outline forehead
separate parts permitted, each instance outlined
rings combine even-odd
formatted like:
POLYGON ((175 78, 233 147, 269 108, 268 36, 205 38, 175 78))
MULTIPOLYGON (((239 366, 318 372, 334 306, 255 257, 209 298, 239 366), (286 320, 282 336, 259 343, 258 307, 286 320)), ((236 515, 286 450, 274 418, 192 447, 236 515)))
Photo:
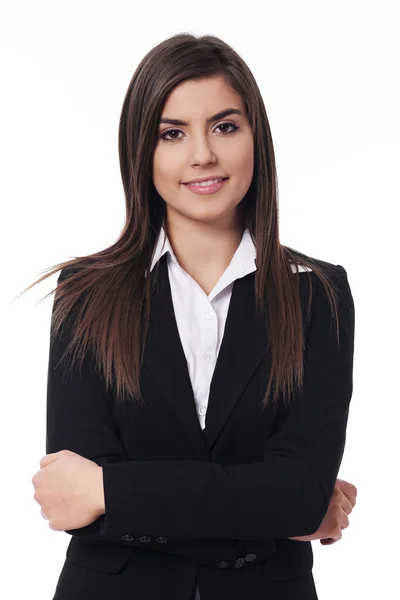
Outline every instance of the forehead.
POLYGON ((212 115, 228 107, 239 108, 245 115, 245 106, 240 94, 231 88, 222 76, 214 76, 216 77, 186 80, 175 87, 170 93, 165 103, 161 112, 161 116, 178 117, 187 120, 206 119, 212 115))

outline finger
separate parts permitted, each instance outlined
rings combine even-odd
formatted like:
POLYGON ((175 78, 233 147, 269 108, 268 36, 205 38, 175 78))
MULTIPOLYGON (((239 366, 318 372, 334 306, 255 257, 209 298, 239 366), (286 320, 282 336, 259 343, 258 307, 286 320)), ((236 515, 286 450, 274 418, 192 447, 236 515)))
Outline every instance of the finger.
POLYGON ((338 486, 341 490, 347 497, 352 503, 353 507, 354 506, 356 502, 357 492, 357 488, 352 484, 344 480, 339 479, 337 480, 338 486))
POLYGON ((342 532, 340 531, 341 532, 336 535, 332 536, 328 538, 323 538, 325 539, 332 540, 331 544, 332 543, 339 541, 342 537, 342 532))
POLYGON ((339 521, 340 519, 340 525, 342 530, 347 528, 349 525, 349 521, 348 514, 344 511, 342 509, 340 516, 339 521))
POLYGON ((351 483, 344 480, 343 479, 340 485, 340 486, 342 490, 349 498, 350 499, 355 501, 357 496, 358 491, 355 485, 351 483))
POLYGON ((43 456, 40 461, 40 469, 41 469, 45 467, 55 461, 61 458, 63 454, 61 454, 65 451, 58 451, 60 452, 52 453, 43 456))
POLYGON ((347 514, 349 515, 352 511, 353 507, 353 505, 346 495, 342 494, 342 497, 340 502, 342 510, 347 514))
POLYGON ((338 540, 333 538, 322 538, 320 541, 321 544, 324 545, 331 545, 335 543, 340 540, 338 540))

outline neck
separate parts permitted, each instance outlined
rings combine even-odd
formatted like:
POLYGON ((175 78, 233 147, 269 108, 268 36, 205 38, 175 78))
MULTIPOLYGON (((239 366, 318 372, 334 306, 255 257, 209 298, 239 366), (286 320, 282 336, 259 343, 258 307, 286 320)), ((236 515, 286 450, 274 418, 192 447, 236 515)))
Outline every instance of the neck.
POLYGON ((201 222, 183 218, 180 214, 178 218, 171 218, 167 217, 166 226, 167 235, 177 259, 182 268, 189 273, 207 270, 218 270, 223 272, 229 264, 240 243, 245 228, 241 219, 235 215, 230 220, 226 219, 222 222, 201 222))

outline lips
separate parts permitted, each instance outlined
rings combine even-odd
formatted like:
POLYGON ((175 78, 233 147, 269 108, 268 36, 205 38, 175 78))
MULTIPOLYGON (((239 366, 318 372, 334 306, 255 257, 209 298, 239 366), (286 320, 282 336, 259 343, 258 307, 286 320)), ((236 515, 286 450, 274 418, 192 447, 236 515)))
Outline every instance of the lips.
POLYGON ((213 178, 205 179, 198 181, 181 182, 185 185, 188 185, 197 183, 201 183, 206 181, 210 181, 221 180, 223 181, 229 178, 227 177, 215 177, 213 178))
MULTIPOLYGON (((226 181, 230 178, 226 177, 224 178, 219 178, 213 183, 205 185, 198 183, 190 183, 184 184, 188 189, 189 193, 194 193, 198 195, 211 195, 216 193, 225 186, 226 181)), ((209 179, 205 181, 210 181, 209 179)))

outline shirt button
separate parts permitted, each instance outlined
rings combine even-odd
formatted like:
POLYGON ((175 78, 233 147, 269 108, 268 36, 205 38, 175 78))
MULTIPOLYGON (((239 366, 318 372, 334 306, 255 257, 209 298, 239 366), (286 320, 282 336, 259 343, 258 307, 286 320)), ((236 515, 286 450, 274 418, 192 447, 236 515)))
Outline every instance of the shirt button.
POLYGON ((141 536, 140 538, 139 536, 139 541, 143 543, 147 543, 151 541, 151 537, 149 536, 141 536))
POLYGON ((229 566, 229 562, 225 561, 221 561, 218 565, 219 568, 227 568, 229 566))
POLYGON ((214 360, 213 356, 210 354, 206 354, 204 358, 205 362, 208 363, 212 363, 214 360))
POLYGON ((199 414, 201 415, 205 415, 207 411, 207 407, 203 405, 200 405, 198 409, 199 414))
POLYGON ((206 317, 209 319, 213 319, 214 317, 214 312, 211 310, 207 310, 205 313, 206 317))
POLYGON ((244 563, 244 558, 241 557, 237 559, 235 563, 235 567, 238 568, 242 567, 244 563))
POLYGON ((245 556, 245 560, 248 562, 254 561, 256 558, 256 554, 252 553, 250 553, 245 556))
POLYGON ((121 537, 123 538, 120 538, 126 541, 133 541, 134 537, 132 536, 133 535, 127 534, 121 537))
POLYGON ((168 538, 166 537, 161 536, 156 538, 156 542, 160 543, 164 543, 168 541, 168 538))

